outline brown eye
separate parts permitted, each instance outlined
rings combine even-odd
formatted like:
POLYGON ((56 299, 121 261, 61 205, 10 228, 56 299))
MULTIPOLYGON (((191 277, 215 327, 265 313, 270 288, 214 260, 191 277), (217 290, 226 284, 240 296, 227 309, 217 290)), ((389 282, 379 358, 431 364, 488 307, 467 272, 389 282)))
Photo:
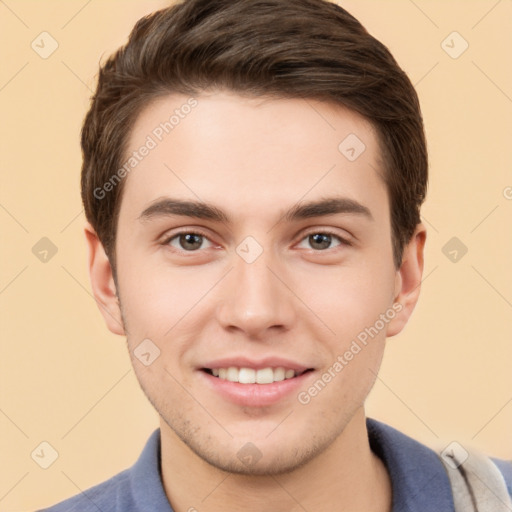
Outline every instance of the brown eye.
POLYGON ((175 235, 167 240, 166 244, 179 251, 194 252, 204 248, 205 243, 211 246, 211 242, 203 235, 198 233, 190 232, 183 232, 175 235))
POLYGON ((319 231, 317 232, 313 232, 303 238, 300 243, 299 247, 309 249, 313 249, 318 251, 322 251, 334 248, 338 246, 345 245, 351 245, 346 240, 337 235, 333 233, 319 231))
POLYGON ((186 250, 193 250, 198 249, 202 246, 203 238, 201 235, 193 234, 183 234, 179 236, 179 242, 181 247, 186 250))
POLYGON ((322 250, 329 248, 332 241, 331 235, 320 233, 309 235, 308 240, 312 248, 322 250))

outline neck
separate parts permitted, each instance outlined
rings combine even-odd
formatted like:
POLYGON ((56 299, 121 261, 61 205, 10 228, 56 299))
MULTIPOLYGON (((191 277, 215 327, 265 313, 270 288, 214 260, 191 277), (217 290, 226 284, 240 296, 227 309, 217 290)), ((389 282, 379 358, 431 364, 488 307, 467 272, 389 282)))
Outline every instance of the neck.
POLYGON ((162 478, 166 495, 176 512, 198 511, 203 512, 218 512, 228 510, 243 510, 247 512, 259 512, 268 508, 270 502, 275 510, 290 512, 309 510, 330 510, 342 512, 361 510, 368 512, 391 512, 391 486, 389 476, 382 461, 370 450, 364 412, 361 408, 334 442, 323 452, 303 466, 289 473, 266 476, 251 476, 228 473, 212 466, 199 457, 186 446, 165 423, 161 421, 162 478))

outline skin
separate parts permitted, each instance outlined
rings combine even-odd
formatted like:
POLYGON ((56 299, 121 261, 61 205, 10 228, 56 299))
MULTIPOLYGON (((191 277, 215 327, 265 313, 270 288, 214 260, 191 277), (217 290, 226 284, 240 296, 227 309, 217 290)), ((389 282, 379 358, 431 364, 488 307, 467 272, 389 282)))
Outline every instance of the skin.
MULTIPOLYGON (((166 493, 176 512, 233 510, 262 511, 271 501, 275 510, 391 511, 391 481, 382 462, 370 451, 365 422, 364 402, 374 383, 383 355, 386 338, 400 333, 412 312, 420 291, 426 230, 420 223, 405 250, 401 268, 394 268, 388 198, 377 137, 370 123, 349 109, 323 102, 299 99, 244 98, 234 93, 216 91, 197 96, 198 105, 131 172, 126 181, 121 204, 116 244, 117 284, 113 278, 110 264, 92 226, 86 225, 92 288, 110 331, 126 336, 133 367, 143 390, 160 415, 162 450, 162 476, 166 493), (271 355, 287 358, 313 368, 298 391, 307 390, 348 349, 357 335, 398 302, 402 310, 307 404, 300 403, 295 392, 266 407, 248 407, 234 404, 206 385, 199 367, 212 359, 237 355, 256 359, 271 355), (213 204, 230 218, 222 222, 177 215, 140 216, 145 209, 165 197, 213 204), (354 200, 369 209, 372 217, 357 213, 337 213, 290 221, 282 215, 297 204, 336 196, 354 200), (353 163, 337 149, 341 141, 354 132, 367 148, 353 163), (253 263, 247 263, 235 250, 248 235, 254 238, 264 251, 253 263), (147 367, 132 352, 147 337, 160 349, 160 356, 147 367), (262 455, 258 462, 247 467, 236 455, 250 441, 262 455), (175 233, 179 230, 204 233, 192 251, 184 249, 175 233), (332 232, 324 250, 308 235, 332 232)), ((140 147, 150 132, 189 98, 171 94, 148 105, 131 130, 128 153, 140 147)))

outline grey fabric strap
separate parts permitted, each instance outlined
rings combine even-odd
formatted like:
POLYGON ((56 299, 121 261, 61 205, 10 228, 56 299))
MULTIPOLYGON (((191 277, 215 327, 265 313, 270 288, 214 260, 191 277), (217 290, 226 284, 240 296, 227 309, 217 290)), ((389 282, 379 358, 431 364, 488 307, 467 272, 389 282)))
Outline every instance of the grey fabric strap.
POLYGON ((456 512, 512 512, 512 502, 503 476, 497 467, 490 458, 474 450, 469 452, 465 451, 461 453, 456 450, 444 450, 439 456, 444 465, 451 483, 456 512))

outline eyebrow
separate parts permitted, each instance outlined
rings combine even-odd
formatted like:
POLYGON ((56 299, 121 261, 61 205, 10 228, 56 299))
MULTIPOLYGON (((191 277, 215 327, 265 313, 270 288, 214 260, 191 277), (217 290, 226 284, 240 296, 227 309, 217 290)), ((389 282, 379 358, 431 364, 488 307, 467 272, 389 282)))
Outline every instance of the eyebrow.
MULTIPOLYGON (((155 201, 144 210, 138 218, 142 221, 149 220, 156 217, 163 217, 177 215, 225 223, 229 223, 230 219, 228 215, 216 206, 201 201, 187 201, 166 197, 155 201)), ((369 208, 352 199, 344 197, 332 197, 294 205, 282 215, 280 221, 291 222, 310 218, 336 214, 351 214, 360 215, 370 220, 374 220, 369 208)))

